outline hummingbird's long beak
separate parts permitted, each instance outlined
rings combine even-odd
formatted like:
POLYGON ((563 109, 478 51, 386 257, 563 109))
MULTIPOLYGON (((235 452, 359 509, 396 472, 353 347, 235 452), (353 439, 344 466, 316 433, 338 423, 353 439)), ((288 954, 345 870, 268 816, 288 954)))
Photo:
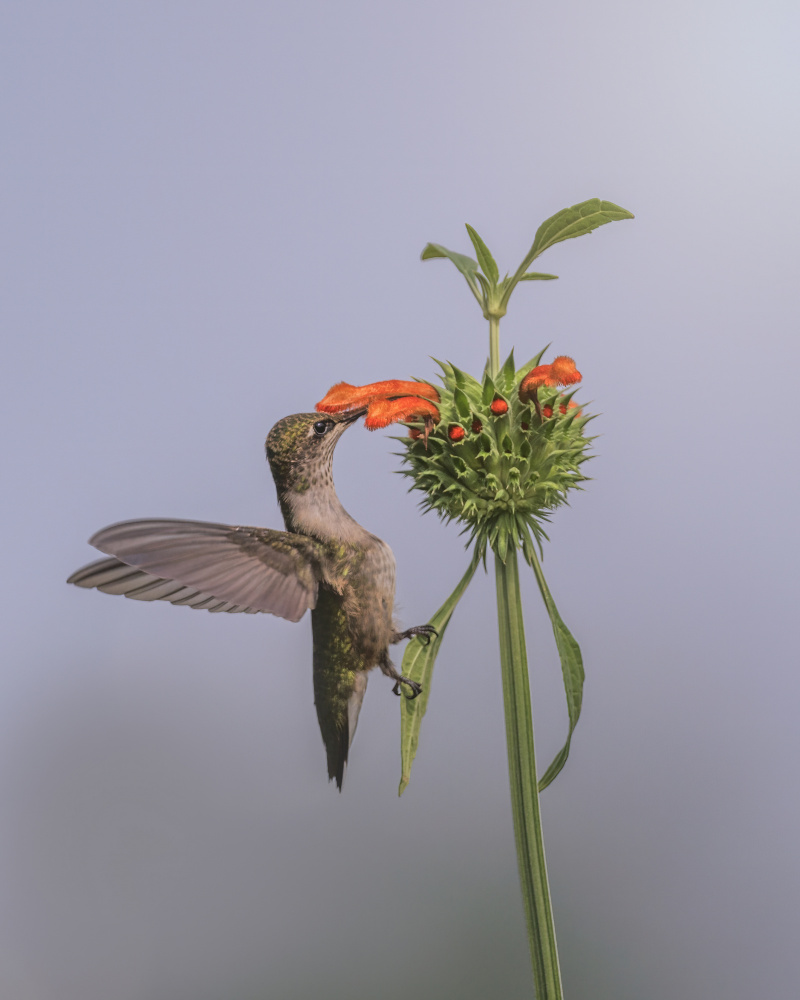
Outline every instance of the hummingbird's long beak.
POLYGON ((348 425, 366 414, 368 408, 365 406, 345 413, 340 415, 340 421, 348 425))

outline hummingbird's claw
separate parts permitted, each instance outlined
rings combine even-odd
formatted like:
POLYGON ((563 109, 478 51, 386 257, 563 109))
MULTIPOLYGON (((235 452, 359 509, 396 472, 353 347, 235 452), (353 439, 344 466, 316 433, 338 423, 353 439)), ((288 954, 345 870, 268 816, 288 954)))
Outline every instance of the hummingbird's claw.
POLYGON ((429 644, 432 636, 438 636, 438 632, 432 625, 423 625, 410 628, 401 633, 395 633, 392 639, 393 644, 399 642, 405 639, 409 639, 417 635, 425 646, 429 644))
POLYGON ((402 683, 409 686, 413 693, 410 695, 406 695, 407 700, 413 700, 420 695, 423 689, 421 684, 408 678, 401 676, 396 682, 392 690, 393 694, 400 696, 401 692, 400 688, 402 683))

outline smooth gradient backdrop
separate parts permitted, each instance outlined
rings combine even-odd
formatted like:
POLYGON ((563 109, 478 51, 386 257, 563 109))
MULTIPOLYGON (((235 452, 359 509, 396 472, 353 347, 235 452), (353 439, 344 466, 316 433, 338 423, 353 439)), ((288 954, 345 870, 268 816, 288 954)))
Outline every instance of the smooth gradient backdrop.
MULTIPOLYGON (((543 795, 545 833, 567 1000, 793 997, 800 979, 797 578, 798 175, 798 6, 790 0, 535 3, 516 0, 105 3, 10 0, 0 11, 2 261, 2 696, 0 700, 0 990, 4 1000, 201 1000, 530 997, 532 990, 511 827, 492 578, 480 574, 458 610, 443 648, 410 788, 399 801, 399 713, 388 682, 372 675, 342 795, 328 784, 312 698, 310 627, 263 616, 217 616, 67 588, 65 577, 96 555, 84 541, 98 528, 129 517, 166 516, 281 526, 262 441, 277 418, 311 408, 333 382, 435 376, 432 354, 479 374, 487 351, 487 328, 463 281, 446 261, 418 261, 427 240, 468 251, 465 221, 477 227, 505 270, 515 268, 546 216, 595 195, 631 209, 637 218, 557 246, 536 264, 561 280, 519 287, 501 329, 502 347, 526 358, 546 343, 576 359, 598 419, 594 482, 554 519, 544 567, 561 612, 582 644, 587 670, 584 711, 566 771, 543 795)), ((468 562, 456 528, 419 515, 388 436, 356 426, 338 446, 334 472, 344 505, 397 553, 399 613, 407 626, 428 620, 468 562)), ((531 579, 524 578, 540 763, 563 741, 567 722, 554 643, 531 579)))

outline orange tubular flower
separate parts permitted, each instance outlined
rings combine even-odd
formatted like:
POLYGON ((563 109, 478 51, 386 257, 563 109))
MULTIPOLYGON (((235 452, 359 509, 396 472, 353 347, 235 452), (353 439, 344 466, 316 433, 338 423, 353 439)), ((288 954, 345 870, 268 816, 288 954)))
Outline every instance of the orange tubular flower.
POLYGON ((395 400, 401 397, 422 397, 438 403, 440 396, 434 387, 425 382, 394 380, 389 380, 358 387, 342 382, 334 385, 316 406, 317 412, 338 413, 367 406, 378 400, 395 400))
POLYGON ((565 356, 559 356, 550 364, 537 366, 527 374, 520 385, 519 394, 522 402, 530 402, 533 398, 533 391, 541 387, 561 385, 565 386, 575 384, 581 381, 582 377, 572 358, 565 356))
POLYGON ((316 406, 316 411, 328 413, 340 413, 367 407, 365 426, 371 431, 397 422, 424 421, 423 435, 425 440, 433 427, 441 418, 436 404, 440 399, 438 391, 426 382, 395 380, 388 380, 358 387, 342 382, 334 385, 316 406))
POLYGON ((537 414, 541 420, 543 416, 539 402, 537 390, 542 387, 561 385, 565 386, 575 384, 581 381, 582 377, 572 358, 565 356, 557 356, 551 364, 537 366, 528 373, 522 381, 519 388, 519 397, 522 402, 533 402, 537 414))
POLYGON ((370 430, 378 429, 400 421, 411 421, 421 419, 434 423, 438 421, 440 417, 438 408, 429 400, 416 397, 406 396, 390 400, 378 399, 368 404, 368 409, 364 425, 370 430))

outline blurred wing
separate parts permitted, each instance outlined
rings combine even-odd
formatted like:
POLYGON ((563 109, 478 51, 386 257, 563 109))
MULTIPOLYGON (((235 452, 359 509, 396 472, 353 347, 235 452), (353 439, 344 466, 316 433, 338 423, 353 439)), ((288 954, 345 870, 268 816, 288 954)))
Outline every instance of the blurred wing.
POLYGON ((96 562, 74 573, 67 582, 145 600, 163 600, 222 612, 268 612, 295 622, 316 603, 321 546, 308 536, 274 530, 179 520, 158 519, 122 522, 101 530, 89 540, 92 545, 116 559, 96 562))

